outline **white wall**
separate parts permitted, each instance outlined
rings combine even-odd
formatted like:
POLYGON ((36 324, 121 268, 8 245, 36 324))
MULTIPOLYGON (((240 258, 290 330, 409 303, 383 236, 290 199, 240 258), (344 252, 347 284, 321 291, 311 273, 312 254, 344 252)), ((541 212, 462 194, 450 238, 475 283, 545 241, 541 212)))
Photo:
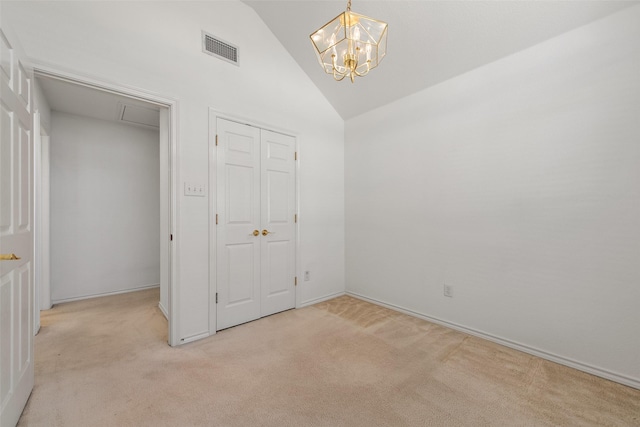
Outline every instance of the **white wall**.
MULTIPOLYGON (((212 107, 219 111, 296 133, 300 149, 300 216, 301 268, 311 270, 312 281, 299 283, 297 289, 304 303, 344 291, 344 122, 250 7, 239 1, 187 2, 8 2, 2 1, 2 9, 32 60, 76 73, 145 90, 178 101, 178 179, 180 190, 186 182, 206 184, 210 172, 208 162, 208 108, 212 107), (201 30, 206 31, 240 47, 240 67, 223 62, 201 52, 201 30)), ((209 303, 209 225, 208 198, 180 196, 178 201, 179 221, 173 245, 177 255, 177 301, 172 301, 172 309, 178 317, 178 340, 186 340, 209 332, 209 303)))
POLYGON ((564 363, 579 362, 582 368, 640 387, 640 306, 640 6, 635 6, 346 122, 346 253, 347 291, 482 332, 562 358, 564 363), (443 284, 453 286, 453 298, 443 297, 443 284))
POLYGON ((53 302, 130 290, 160 284, 160 230, 159 134, 157 130, 143 128, 53 111, 50 148, 51 204, 50 224, 51 228, 51 294, 53 302))

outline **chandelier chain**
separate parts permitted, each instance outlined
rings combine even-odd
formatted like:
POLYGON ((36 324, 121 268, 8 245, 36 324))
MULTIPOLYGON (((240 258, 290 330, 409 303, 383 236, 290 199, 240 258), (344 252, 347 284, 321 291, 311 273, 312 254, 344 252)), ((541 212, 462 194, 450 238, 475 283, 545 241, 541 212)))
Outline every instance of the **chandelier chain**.
POLYGON ((351 11, 351 0, 348 0, 347 5, 347 11, 351 11))

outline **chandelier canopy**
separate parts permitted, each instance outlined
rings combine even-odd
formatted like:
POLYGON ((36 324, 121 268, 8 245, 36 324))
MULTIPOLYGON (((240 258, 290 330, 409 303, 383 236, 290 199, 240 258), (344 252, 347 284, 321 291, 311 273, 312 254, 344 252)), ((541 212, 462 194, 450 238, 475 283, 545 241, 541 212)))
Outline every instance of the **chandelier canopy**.
POLYGON ((353 84, 356 76, 362 77, 368 74, 371 69, 375 68, 386 55, 387 39, 387 23, 355 13, 351 11, 351 0, 348 0, 346 11, 340 14, 328 23, 310 35, 311 41, 314 47, 321 66, 327 74, 332 74, 335 81, 341 81, 348 75, 353 84))

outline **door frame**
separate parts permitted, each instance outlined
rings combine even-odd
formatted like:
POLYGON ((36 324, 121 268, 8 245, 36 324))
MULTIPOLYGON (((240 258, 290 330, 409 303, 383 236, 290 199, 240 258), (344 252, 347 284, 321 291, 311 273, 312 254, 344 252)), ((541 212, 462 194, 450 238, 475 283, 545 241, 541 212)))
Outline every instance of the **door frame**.
POLYGON ((40 111, 36 107, 34 114, 33 134, 34 140, 34 188, 34 299, 34 335, 38 334, 40 327, 40 311, 51 309, 49 260, 50 255, 49 240, 49 232, 50 228, 49 219, 49 153, 50 129, 43 123, 40 111))
MULTIPOLYGON (((169 225, 168 231, 172 238, 169 243, 168 259, 163 261, 168 264, 169 271, 168 280, 168 307, 164 307, 168 310, 168 345, 177 346, 181 344, 179 337, 179 327, 178 303, 179 291, 178 269, 177 232, 179 221, 178 172, 178 101, 173 99, 124 85, 106 81, 74 72, 64 71, 43 64, 33 63, 34 78, 38 76, 55 79, 90 88, 107 92, 142 101, 155 104, 168 110, 168 131, 169 147, 168 164, 169 186, 168 193, 169 207, 168 211, 169 225)), ((50 282, 47 277, 43 277, 43 286, 50 282)), ((36 247, 35 251, 41 253, 42 248, 36 247)), ((48 227, 48 219, 41 224, 48 227)), ((47 295, 47 291, 40 293, 47 295)), ((35 307, 39 312, 40 307, 35 307)))
MULTIPOLYGON (((214 336, 217 332, 217 307, 215 299, 217 288, 216 274, 217 262, 216 244, 217 240, 217 229, 215 225, 217 209, 217 196, 216 192, 217 178, 217 152, 216 147, 217 125, 217 119, 222 119, 271 131, 284 134, 295 138, 295 149, 297 156, 295 163, 295 210, 297 214, 297 221, 295 225, 295 257, 294 274, 296 278, 301 278, 300 233, 301 218, 300 209, 300 157, 299 132, 281 128, 250 118, 225 113, 210 106, 209 111, 208 139, 209 145, 209 181, 208 185, 209 209, 209 224, 211 224, 209 236, 209 299, 210 303, 209 316, 209 334, 214 336)), ((295 288, 295 308, 299 308, 301 304, 301 293, 298 288, 303 280, 297 280, 298 284, 295 288)))

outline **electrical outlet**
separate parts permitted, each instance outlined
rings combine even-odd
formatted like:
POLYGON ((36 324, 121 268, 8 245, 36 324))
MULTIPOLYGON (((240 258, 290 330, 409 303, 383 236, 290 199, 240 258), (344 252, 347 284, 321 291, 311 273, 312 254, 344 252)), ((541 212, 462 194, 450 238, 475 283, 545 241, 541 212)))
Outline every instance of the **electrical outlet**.
POLYGON ((453 287, 450 285, 444 284, 444 296, 447 297, 453 297, 453 287))
POLYGON ((309 281, 310 279, 310 273, 309 271, 305 271, 304 274, 304 281, 309 281))

